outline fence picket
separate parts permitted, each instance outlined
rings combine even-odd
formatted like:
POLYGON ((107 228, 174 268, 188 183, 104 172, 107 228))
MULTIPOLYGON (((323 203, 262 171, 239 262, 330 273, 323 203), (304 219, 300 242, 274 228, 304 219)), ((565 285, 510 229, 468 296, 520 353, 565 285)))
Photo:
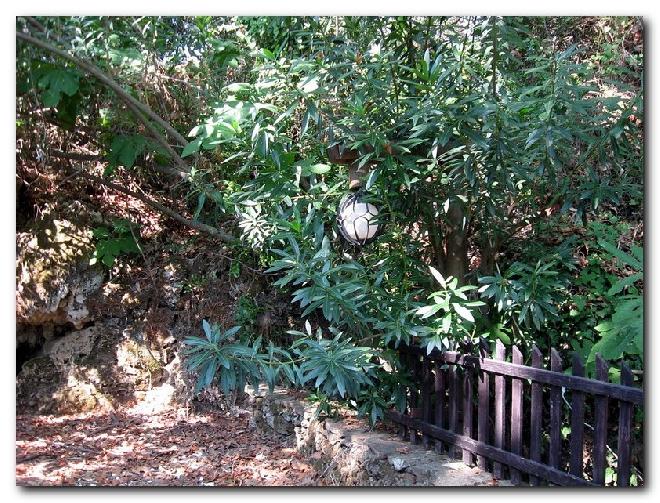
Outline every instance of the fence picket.
MULTIPOLYGON (((472 373, 469 369, 465 369, 463 383, 463 435, 472 439, 473 408, 472 397, 473 399, 472 382, 472 373)), ((473 454, 467 449, 463 449, 463 462, 467 465, 471 466, 473 462, 473 454)))
MULTIPOLYGON (((631 444, 632 403, 621 401, 619 404, 619 427, 617 448, 618 452, 617 455, 618 459, 617 464, 617 486, 629 486, 631 468, 630 464, 631 444)), ((620 381, 621 385, 630 386, 634 383, 632 373, 627 365, 622 364, 620 381)))
MULTIPOLYGON (((458 418, 459 394, 458 378, 456 366, 451 366, 448 371, 449 377, 449 408, 448 413, 449 424, 448 428, 452 433, 457 431, 458 418)), ((452 445, 449 449, 449 456, 453 458, 456 457, 457 451, 456 447, 452 445)))
MULTIPOLYGON (((417 391, 414 386, 411 386, 410 391, 410 416, 414 418, 418 417, 418 400, 417 391)), ((411 355, 409 362, 410 373, 411 373, 413 383, 418 382, 418 374, 417 370, 418 362, 418 357, 411 355)), ((413 444, 418 444, 417 430, 410 428, 409 431, 409 441, 413 444)))
MULTIPOLYGON (((430 420, 430 361, 424 357, 422 367, 422 417, 425 422, 429 422, 430 420)), ((423 433, 422 436, 422 443, 425 449, 430 449, 431 438, 427 434, 423 433)))
MULTIPOLYGON (((538 382, 533 382, 531 386, 531 413, 530 436, 530 459, 537 462, 541 461, 541 437, 542 415, 542 404, 543 392, 542 387, 538 382)), ((532 368, 542 368, 542 354, 536 346, 533 346, 532 353, 532 368)), ((530 476, 530 485, 534 486, 539 485, 538 477, 530 476)))
MULTIPOLYGON (((512 390, 511 403, 511 445, 510 449, 512 453, 519 455, 522 453, 522 398, 523 384, 520 379, 513 378, 511 386, 512 390)), ((523 359, 522 354, 515 344, 512 349, 512 362, 516 364, 522 364, 523 359)), ((516 469, 510 467, 510 474, 512 483, 516 485, 521 483, 520 472, 516 469)))
MULTIPOLYGON (((594 402, 594 412, 595 416, 593 458, 593 480, 595 484, 604 485, 605 481, 606 447, 608 415, 608 397, 596 395, 594 402)), ((596 356, 596 379, 603 381, 608 381, 608 365, 598 353, 596 356)))
MULTIPOLYGON (((434 366, 435 380, 434 384, 435 398, 435 425, 441 428, 445 428, 444 422, 445 417, 444 413, 445 391, 445 374, 439 363, 435 361, 434 366)), ((435 451, 443 454, 444 450, 443 442, 439 440, 435 440, 435 451)))
MULTIPOLYGON (((503 375, 495 375, 495 433, 494 444, 496 448, 504 449, 505 438, 504 437, 504 428, 505 418, 504 420, 506 398, 505 379, 503 375)), ((497 339, 494 359, 499 360, 504 360, 506 352, 504 345, 500 340, 497 339)), ((495 478, 500 479, 503 477, 503 468, 500 462, 493 462, 493 474, 495 478)))
MULTIPOLYGON (((585 397, 583 392, 574 390, 572 391, 571 406, 571 422, 570 445, 570 459, 569 470, 571 474, 579 477, 583 477, 584 412, 584 401, 585 397)), ((584 376, 585 370, 583 362, 580 356, 574 352, 572 366, 572 374, 578 376, 584 376)))
MULTIPOLYGON (((490 396, 490 376, 488 372, 480 370, 478 378, 479 379, 478 386, 478 440, 485 444, 489 444, 489 418, 490 396)), ((487 468, 487 461, 484 455, 477 455, 479 469, 486 470, 487 468)), ((485 351, 481 350, 482 357, 485 357, 485 351)))
MULTIPOLYGON (((561 460, 561 447, 562 443, 561 436, 562 412, 562 388, 558 386, 552 386, 550 390, 550 441, 548 457, 548 464, 554 468, 559 468, 561 460)), ((550 360, 551 366, 551 370, 555 372, 562 372, 562 360, 555 348, 551 348, 551 355, 550 360)))

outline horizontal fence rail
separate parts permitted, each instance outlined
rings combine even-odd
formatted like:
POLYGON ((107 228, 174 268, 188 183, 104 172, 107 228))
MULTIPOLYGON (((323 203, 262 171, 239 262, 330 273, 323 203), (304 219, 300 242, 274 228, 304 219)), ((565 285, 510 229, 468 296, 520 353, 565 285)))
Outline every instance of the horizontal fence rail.
POLYGON ((501 361, 453 352, 439 352, 436 348, 426 357, 426 349, 414 346, 401 347, 402 351, 424 356, 433 361, 475 368, 501 375, 513 377, 531 379, 539 383, 564 387, 593 394, 597 394, 639 405, 643 404, 643 391, 640 389, 607 382, 603 382, 579 376, 562 374, 554 371, 501 361))
POLYGON ((643 407, 644 391, 633 386, 633 377, 629 368, 622 364, 620 384, 608 382, 609 365, 597 354, 595 379, 585 378, 585 365, 577 354, 571 360, 571 375, 564 373, 564 363, 556 349, 550 349, 549 368, 543 368, 543 355, 535 346, 531 352, 531 366, 523 365, 523 354, 513 345, 509 362, 504 345, 498 340, 492 355, 481 349, 479 356, 434 350, 429 355, 424 348, 403 345, 398 349, 415 385, 408 388, 406 409, 403 413, 392 410, 386 412, 386 418, 400 425, 400 436, 453 457, 461 457, 468 466, 476 463, 481 469, 491 471, 496 479, 509 478, 515 484, 538 485, 542 482, 566 486, 601 486, 606 484, 608 452, 615 453, 609 446, 616 444, 616 485, 628 486, 631 473, 631 456, 634 433, 632 420, 635 407, 643 407), (609 431, 610 411, 618 404, 616 429, 609 431))

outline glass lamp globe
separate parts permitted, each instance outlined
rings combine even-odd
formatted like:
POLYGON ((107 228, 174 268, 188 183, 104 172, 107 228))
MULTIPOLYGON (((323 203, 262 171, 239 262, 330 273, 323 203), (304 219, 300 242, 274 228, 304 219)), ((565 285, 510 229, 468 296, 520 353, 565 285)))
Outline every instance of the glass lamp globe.
POLYGON ((349 242, 356 245, 364 245, 372 241, 377 236, 380 226, 377 222, 378 210, 376 206, 362 199, 362 194, 358 192, 344 197, 340 203, 338 209, 338 225, 341 235, 349 242))

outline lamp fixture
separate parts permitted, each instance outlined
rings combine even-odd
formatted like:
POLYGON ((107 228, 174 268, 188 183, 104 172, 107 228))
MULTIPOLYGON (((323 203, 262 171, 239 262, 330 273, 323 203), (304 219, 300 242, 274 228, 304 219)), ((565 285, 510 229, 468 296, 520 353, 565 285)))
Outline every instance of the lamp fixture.
POLYGON ((337 222, 340 233, 344 239, 355 245, 363 246, 373 241, 377 236, 381 226, 378 222, 378 210, 376 206, 366 201, 362 191, 347 194, 340 202, 337 213, 337 222))

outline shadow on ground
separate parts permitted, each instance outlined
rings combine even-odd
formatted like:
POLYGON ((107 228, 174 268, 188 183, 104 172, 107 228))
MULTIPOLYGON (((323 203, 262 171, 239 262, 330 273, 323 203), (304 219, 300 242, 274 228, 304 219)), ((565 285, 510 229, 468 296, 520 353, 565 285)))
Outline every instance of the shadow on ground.
POLYGON ((88 413, 64 416, 17 416, 16 465, 16 484, 22 486, 292 486, 320 485, 315 470, 296 449, 277 436, 264 435, 251 428, 248 414, 239 410, 189 415, 182 410, 170 410, 151 415, 140 414, 130 409, 121 413, 88 413))

